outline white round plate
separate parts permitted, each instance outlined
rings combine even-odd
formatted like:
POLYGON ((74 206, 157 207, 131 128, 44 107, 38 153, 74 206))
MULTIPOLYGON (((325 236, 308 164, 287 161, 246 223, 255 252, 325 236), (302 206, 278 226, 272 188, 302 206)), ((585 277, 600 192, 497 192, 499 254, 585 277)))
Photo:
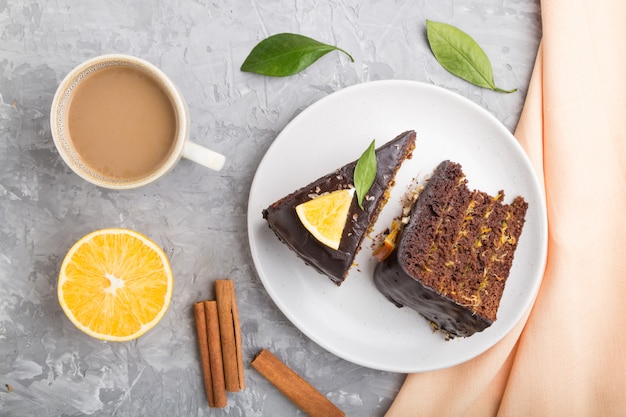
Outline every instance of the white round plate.
POLYGON ((343 89, 318 101, 294 118, 276 138, 258 167, 250 192, 248 210, 248 232, 252 256, 259 276, 271 298, 290 321, 315 342, 341 358, 369 368, 406 373, 440 369, 464 362, 482 353, 503 338, 515 325, 533 302, 544 272, 547 249, 547 219, 542 188, 524 151, 509 131, 487 111, 469 100, 442 88, 418 82, 393 80, 365 83, 343 89), (400 201, 415 177, 422 181, 445 158, 460 163, 468 179, 468 186, 493 194, 504 189, 506 202, 521 194, 529 204, 526 221, 498 313, 498 318, 491 327, 470 337, 446 341, 440 333, 434 333, 425 319, 409 308, 398 308, 377 291, 371 276, 376 262, 371 255, 374 238, 389 225, 400 209, 400 201), (347 163, 357 159, 374 138, 378 147, 407 129, 417 131, 417 143, 412 158, 401 167, 389 200, 378 219, 371 237, 367 237, 345 282, 339 287, 308 266, 276 238, 262 217, 262 210, 278 199, 347 163))

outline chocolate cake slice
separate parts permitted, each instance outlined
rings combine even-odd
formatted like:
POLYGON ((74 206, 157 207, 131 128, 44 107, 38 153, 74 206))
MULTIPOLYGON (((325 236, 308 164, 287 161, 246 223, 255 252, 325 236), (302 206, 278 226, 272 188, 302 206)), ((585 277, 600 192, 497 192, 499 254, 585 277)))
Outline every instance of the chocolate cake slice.
POLYGON ((354 172, 357 161, 352 162, 314 181, 270 205, 262 214, 277 237, 309 265, 328 277, 339 286, 344 281, 365 236, 375 222, 383 206, 386 202, 396 174, 404 160, 411 158, 415 146, 416 134, 413 130, 401 134, 394 139, 376 149, 377 170, 374 182, 362 202, 363 208, 359 207, 356 198, 352 200, 338 250, 325 245, 319 241, 306 230, 296 213, 295 207, 320 195, 343 189, 354 187, 354 172))
POLYGON ((512 264, 517 243, 522 230, 528 205, 520 195, 509 204, 503 203, 504 194, 501 190, 495 197, 478 190, 470 191, 460 164, 445 160, 436 169, 411 209, 408 222, 400 233, 397 247, 387 259, 377 265, 374 275, 375 284, 381 293, 398 306, 407 306, 419 312, 437 329, 444 331, 449 337, 460 336, 467 337, 488 327, 496 320, 499 305, 512 264))

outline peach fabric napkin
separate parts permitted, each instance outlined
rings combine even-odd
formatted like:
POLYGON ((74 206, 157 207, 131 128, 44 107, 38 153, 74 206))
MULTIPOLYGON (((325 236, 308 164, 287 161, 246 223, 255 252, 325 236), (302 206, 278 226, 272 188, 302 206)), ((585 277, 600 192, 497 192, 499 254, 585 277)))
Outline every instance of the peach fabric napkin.
POLYGON ((498 344, 477 358, 458 366, 438 371, 408 375, 386 417, 446 416, 626 416, 626 23, 626 0, 542 0, 543 36, 524 109, 515 135, 525 148, 545 186, 549 228, 549 250, 545 275, 534 306, 524 319, 498 344))

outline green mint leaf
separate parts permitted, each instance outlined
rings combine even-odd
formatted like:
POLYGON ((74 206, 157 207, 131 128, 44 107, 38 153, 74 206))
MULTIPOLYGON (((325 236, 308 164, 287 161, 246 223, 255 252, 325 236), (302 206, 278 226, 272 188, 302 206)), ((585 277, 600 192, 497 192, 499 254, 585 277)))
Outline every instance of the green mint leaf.
POLYGON ((354 172, 354 184, 357 196, 357 201, 361 209, 363 209, 362 201, 374 182, 376 176, 377 164, 375 150, 375 140, 373 140, 369 146, 359 158, 356 164, 354 172))
POLYGON ((269 76, 282 77, 293 75, 305 69, 326 54, 332 51, 339 51, 345 53, 353 63, 355 61, 350 54, 336 46, 328 45, 302 35, 287 33, 281 33, 269 37, 263 40, 254 47, 241 66, 241 71, 256 73, 269 76))
POLYGON ((432 52, 439 63, 449 72, 477 86, 504 93, 513 93, 518 89, 506 90, 496 87, 493 76, 492 67, 488 57, 481 47, 468 34, 449 24, 426 20, 427 36, 432 52))

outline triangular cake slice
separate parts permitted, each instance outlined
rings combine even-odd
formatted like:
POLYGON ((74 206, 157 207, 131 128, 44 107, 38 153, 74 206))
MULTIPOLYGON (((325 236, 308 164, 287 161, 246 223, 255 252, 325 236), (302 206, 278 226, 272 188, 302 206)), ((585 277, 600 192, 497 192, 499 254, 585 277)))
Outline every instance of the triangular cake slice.
POLYGON ((314 181, 270 205, 262 214, 277 237, 297 254, 306 263, 322 274, 326 275, 339 286, 345 280, 365 236, 371 229, 388 198, 390 189, 395 184, 395 176, 402 163, 411 157, 415 146, 416 134, 413 130, 401 134, 394 139, 376 149, 377 170, 374 182, 362 202, 363 208, 359 208, 356 197, 352 200, 344 230, 337 250, 323 244, 310 234, 297 216, 295 207, 320 195, 340 190, 354 187, 354 172, 357 161, 352 162, 314 181))
POLYGON ((496 320, 497 313, 524 223, 528 205, 521 196, 516 196, 510 204, 504 203, 504 192, 500 191, 494 197, 480 190, 470 190, 460 164, 444 160, 436 169, 409 212, 409 220, 400 233, 397 248, 382 262, 377 265, 374 276, 375 284, 382 294, 399 307, 407 306, 417 311, 427 319, 434 328, 441 330, 449 337, 459 336, 467 337, 488 327, 496 320))

